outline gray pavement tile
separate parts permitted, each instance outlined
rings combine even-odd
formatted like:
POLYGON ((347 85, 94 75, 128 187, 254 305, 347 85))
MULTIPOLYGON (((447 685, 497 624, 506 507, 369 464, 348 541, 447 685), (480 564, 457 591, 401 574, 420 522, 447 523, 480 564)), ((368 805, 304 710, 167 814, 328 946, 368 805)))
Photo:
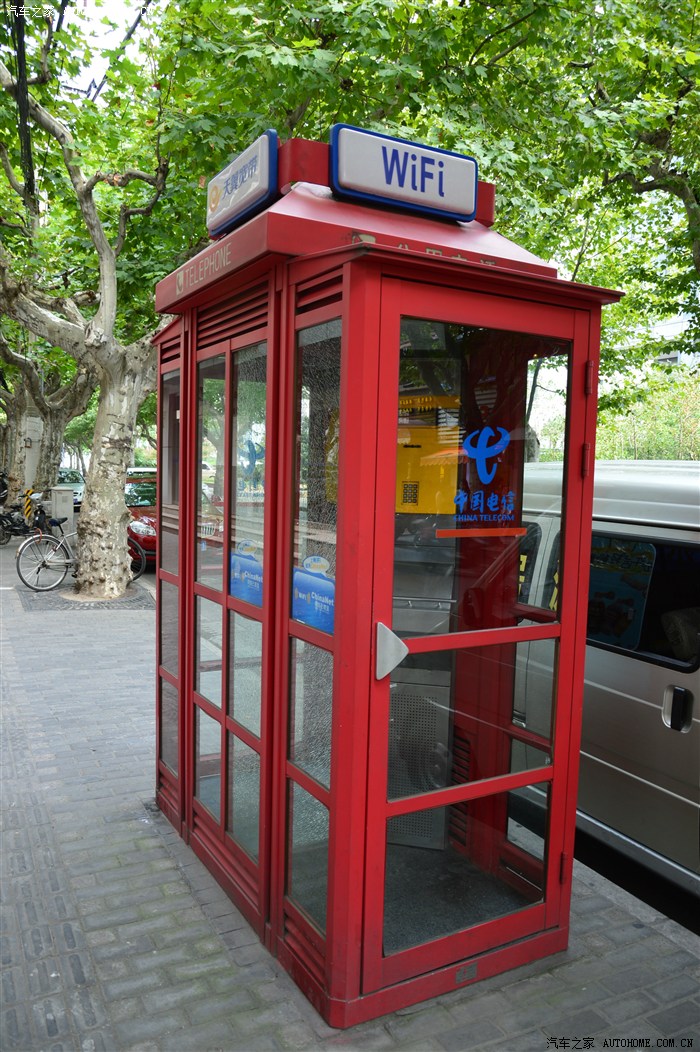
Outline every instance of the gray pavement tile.
POLYGON ((700 989, 696 978, 681 972, 674 976, 648 986, 648 992, 661 1004, 666 1004, 699 994, 700 989))
POLYGON ((623 996, 617 996, 607 1001, 601 1006, 601 1010, 609 1021, 614 1024, 619 1024, 631 1021, 635 1022, 645 1016, 651 1011, 658 1008, 657 1002, 645 991, 635 991, 623 996))
POLYGON ((642 964, 616 972, 606 977, 604 981, 605 989, 616 995, 624 994, 647 987, 655 981, 657 974, 652 964, 646 965, 642 964))
POLYGON ((685 1031, 694 1032, 700 1039, 700 1005, 697 1001, 690 999, 685 999, 660 1011, 650 1014, 647 1019, 660 1033, 664 1037, 669 1038, 675 1035, 680 1035, 685 1031))
POLYGON ((564 1015, 553 1012, 542 1024, 542 1029, 548 1037, 578 1038, 581 1040, 587 1037, 593 1037, 606 1029, 608 1025, 600 1012, 593 1009, 586 1009, 585 1011, 564 1015))
POLYGON ((437 1039, 440 1046, 450 1052, 459 1052, 459 1050, 478 1049, 489 1043, 503 1038, 503 1032, 493 1023, 484 1021, 468 1028, 462 1027, 446 1033, 440 1033, 437 1039))
POLYGON ((517 1048, 517 1052, 546 1052, 546 1050, 554 1046, 547 1046, 547 1040, 540 1029, 534 1029, 524 1033, 519 1034, 517 1038, 517 1047, 511 1037, 502 1042, 491 1043, 488 1047, 488 1052, 513 1052, 517 1048))
POLYGON ((167 1049, 168 1045, 163 1043, 171 1035, 186 1026, 186 1018, 183 1011, 168 1011, 165 1015, 143 1015, 115 1023, 114 1031, 119 1043, 117 1047, 124 1049, 131 1049, 139 1047, 148 1041, 154 1041, 156 1048, 161 1047, 167 1049))
MULTIPOLYGON (((158 811, 153 802, 154 724, 154 627, 152 610, 97 610, 25 611, 17 594, 4 593, 3 612, 12 604, 2 661, 2 770, 0 888, 3 908, 0 944, 3 1052, 281 1052, 292 1050, 464 1052, 546 1052, 548 1037, 696 1036, 700 1029, 700 1006, 692 984, 700 984, 700 941, 577 863, 569 950, 343 1032, 329 1028, 265 948, 213 878, 158 811), (23 671, 29 663, 52 676, 52 688, 39 705, 23 671), (85 625, 91 634, 91 667, 82 667, 85 625), (37 631, 43 647, 36 653, 37 631)), ((0 549, 0 571, 8 557, 0 549)))
POLYGON ((229 1049, 235 1037, 235 1031, 233 1026, 223 1020, 218 1020, 198 1026, 190 1024, 182 1030, 169 1035, 167 1041, 168 1052, 213 1052, 219 1052, 223 1049, 229 1049))

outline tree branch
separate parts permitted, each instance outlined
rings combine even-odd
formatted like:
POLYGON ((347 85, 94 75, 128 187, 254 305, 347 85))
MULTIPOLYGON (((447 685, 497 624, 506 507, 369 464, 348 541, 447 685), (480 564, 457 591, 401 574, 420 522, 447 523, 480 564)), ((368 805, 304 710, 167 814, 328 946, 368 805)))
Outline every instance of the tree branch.
MULTIPOLYGON (((126 34, 118 49, 119 57, 123 53, 129 41, 138 27, 152 0, 142 0, 138 15, 126 34)), ((107 80, 109 73, 109 68, 105 73, 99 85, 96 86, 91 101, 95 101, 102 90, 107 80)))
POLYGON ((492 40, 525 21, 530 18, 536 9, 535 6, 520 17, 514 20, 501 28, 496 30, 492 33, 487 35, 474 51, 466 64, 471 66, 476 57, 492 40))
POLYGON ((10 272, 7 255, 0 245, 0 310, 36 335, 45 339, 53 346, 61 347, 80 364, 87 364, 86 329, 84 325, 80 325, 59 316, 36 302, 34 298, 27 295, 22 285, 14 279, 10 272))
POLYGON ((0 160, 7 179, 12 189, 27 207, 30 207, 31 196, 27 195, 25 185, 19 182, 10 161, 6 147, 4 143, 0 143, 0 160))
MULTIPOLYGON (((111 338, 116 314, 116 275, 115 256, 99 217, 92 192, 77 161, 77 154, 73 137, 67 126, 53 116, 30 95, 28 95, 29 111, 32 120, 56 141, 61 149, 65 166, 74 189, 85 224, 98 257, 99 267, 100 303, 97 314, 91 324, 91 330, 88 336, 93 344, 94 353, 99 354, 99 347, 111 338)), ((0 87, 17 99, 17 84, 4 63, 0 62, 0 87)))
POLYGON ((34 403, 41 413, 45 413, 47 408, 46 402, 42 389, 40 376, 34 362, 13 350, 0 332, 0 358, 17 368, 21 374, 34 403))
POLYGON ((657 163, 649 164, 647 176, 640 177, 632 173, 620 173, 614 177, 605 179, 602 185, 606 186, 618 182, 625 182, 638 194, 659 191, 677 197, 683 205, 687 216, 694 266, 700 274, 700 201, 688 175, 674 170, 670 170, 657 163))

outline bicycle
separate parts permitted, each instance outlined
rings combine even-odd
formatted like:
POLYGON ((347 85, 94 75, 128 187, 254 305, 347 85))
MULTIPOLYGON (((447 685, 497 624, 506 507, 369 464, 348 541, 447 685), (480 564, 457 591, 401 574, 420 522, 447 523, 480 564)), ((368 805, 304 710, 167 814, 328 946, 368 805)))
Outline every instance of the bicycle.
MULTIPOLYGON (((21 581, 29 588, 36 591, 49 591, 60 586, 70 568, 77 577, 77 557, 70 540, 78 536, 76 532, 65 534, 61 526, 67 519, 49 519, 49 525, 60 530, 60 538, 52 534, 30 537, 19 546, 16 556, 16 568, 21 581)), ((132 580, 137 580, 144 571, 146 564, 146 556, 144 550, 136 541, 128 537, 128 547, 132 562, 132 580)))

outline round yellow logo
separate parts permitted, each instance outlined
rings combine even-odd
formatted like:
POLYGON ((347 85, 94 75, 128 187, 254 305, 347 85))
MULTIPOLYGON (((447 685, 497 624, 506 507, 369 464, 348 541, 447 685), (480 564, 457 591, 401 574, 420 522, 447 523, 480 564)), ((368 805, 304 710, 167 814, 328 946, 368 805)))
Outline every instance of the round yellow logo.
POLYGON ((215 212, 220 202, 222 194, 221 188, 217 184, 213 184, 209 190, 209 203, 208 207, 210 212, 215 212))

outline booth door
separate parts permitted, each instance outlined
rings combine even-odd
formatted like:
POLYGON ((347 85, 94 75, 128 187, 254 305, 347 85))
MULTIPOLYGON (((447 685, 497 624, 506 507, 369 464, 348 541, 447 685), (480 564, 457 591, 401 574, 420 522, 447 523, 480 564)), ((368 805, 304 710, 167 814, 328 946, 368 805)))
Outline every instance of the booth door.
POLYGON ((196 456, 193 495, 196 526, 193 597, 193 715, 192 844, 215 869, 227 888, 235 890, 237 903, 260 933, 265 921, 267 849, 265 814, 265 765, 267 758, 266 696, 268 677, 264 656, 269 646, 269 530, 264 501, 268 371, 267 342, 245 336, 214 345, 199 354, 196 369, 196 456))
POLYGON ((389 280, 383 287, 376 529, 374 625, 376 652, 371 691, 367 868, 363 982, 366 993, 456 963, 458 983, 478 976, 468 961, 485 952, 558 926, 561 908, 566 794, 569 782, 574 652, 581 495, 580 448, 584 434, 587 399, 572 386, 574 347, 586 354, 588 317, 584 312, 389 280), (552 489, 546 508, 528 490, 528 463, 551 459, 552 489), (547 541, 561 527, 564 540, 563 579, 548 558, 547 541))

